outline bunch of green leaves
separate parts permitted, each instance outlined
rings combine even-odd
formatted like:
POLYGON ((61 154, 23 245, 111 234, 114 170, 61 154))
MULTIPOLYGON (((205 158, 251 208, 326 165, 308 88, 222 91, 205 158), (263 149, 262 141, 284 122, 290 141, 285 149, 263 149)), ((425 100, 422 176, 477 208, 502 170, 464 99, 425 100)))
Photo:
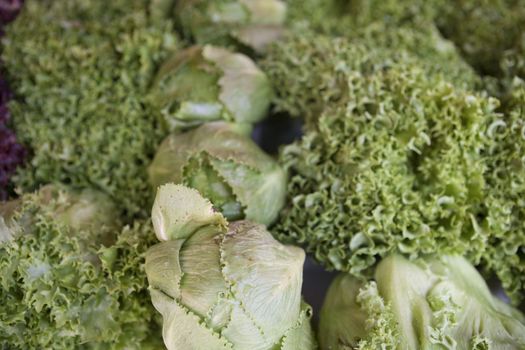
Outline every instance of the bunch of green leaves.
POLYGON ((80 187, 94 187, 110 195, 126 214, 128 218, 138 215, 146 216, 152 195, 147 181, 146 166, 165 132, 159 113, 145 102, 145 96, 158 65, 177 44, 169 22, 161 20, 153 21, 148 17, 148 0, 120 0, 105 2, 93 0, 75 0, 69 1, 43 0, 28 1, 19 18, 7 30, 7 38, 3 42, 3 60, 12 77, 11 82, 16 98, 10 105, 15 129, 22 142, 31 148, 33 155, 26 168, 20 170, 14 180, 15 184, 26 190, 31 190, 43 183, 58 181, 80 187))
MULTIPOLYGON (((13 238, 0 243, 0 347, 12 349, 78 348, 85 349, 140 349, 159 348, 158 336, 160 332, 148 294, 144 268, 144 255, 153 235, 150 221, 116 229, 113 225, 75 226, 64 220, 64 215, 56 215, 56 208, 64 208, 66 192, 59 196, 43 203, 41 194, 24 195, 17 211, 9 220, 13 238), (109 236, 115 237, 110 245, 105 238, 109 236)), ((82 207, 70 206, 79 216, 86 213, 82 207)), ((96 222, 99 218, 93 217, 91 222, 96 222)))
POLYGON ((407 28, 389 29, 386 35, 383 23, 373 23, 354 35, 350 33, 346 38, 335 38, 310 32, 293 32, 286 39, 272 47, 261 64, 274 86, 276 93, 275 101, 277 109, 305 119, 308 127, 316 127, 311 125, 327 105, 331 105, 345 100, 346 96, 351 92, 354 81, 383 70, 389 70, 393 67, 415 65, 419 66, 430 75, 439 75, 459 86, 473 87, 477 85, 479 79, 465 62, 461 59, 453 46, 446 42, 435 32, 424 34, 407 28))
POLYGON ((333 84, 319 85, 319 100, 305 100, 321 112, 313 122, 307 123, 307 131, 301 140, 284 148, 281 158, 282 163, 291 173, 288 189, 288 201, 275 232, 281 239, 302 245, 327 267, 350 272, 359 276, 365 275, 378 259, 395 250, 412 257, 428 253, 468 253, 476 263, 485 249, 489 233, 479 228, 484 219, 485 166, 482 151, 486 143, 486 120, 496 114, 497 102, 447 83, 441 74, 432 74, 412 60, 385 60, 383 64, 371 64, 367 61, 353 60, 353 54, 374 55, 371 51, 343 40, 332 39, 324 51, 325 72, 338 72, 338 75, 316 73, 333 84))

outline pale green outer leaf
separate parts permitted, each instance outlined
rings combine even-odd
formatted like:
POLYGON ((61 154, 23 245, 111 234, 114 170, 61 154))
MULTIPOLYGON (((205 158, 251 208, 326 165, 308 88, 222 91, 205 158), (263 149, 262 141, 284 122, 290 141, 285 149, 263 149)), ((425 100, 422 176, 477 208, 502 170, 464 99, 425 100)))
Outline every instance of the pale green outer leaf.
POLYGON ((525 325, 523 316, 516 310, 493 297, 484 280, 474 267, 461 257, 446 257, 439 262, 446 270, 446 275, 443 281, 436 284, 430 292, 430 296, 438 296, 450 292, 452 301, 460 310, 457 316, 457 326, 449 334, 458 342, 458 349, 467 349, 475 338, 488 339, 492 344, 491 349, 516 350, 525 348, 525 325))
POLYGON ((285 29, 281 26, 269 25, 249 25, 251 26, 246 26, 237 30, 232 31, 232 35, 241 42, 252 47, 256 52, 260 53, 264 53, 268 45, 278 40, 283 37, 285 33, 285 29))
POLYGON ((189 136, 191 132, 179 134, 173 134, 164 139, 164 140, 157 149, 154 159, 148 168, 148 174, 149 180, 155 189, 164 184, 172 182, 175 183, 180 183, 182 180, 182 170, 187 158, 189 158, 188 151, 184 145, 188 145, 191 140, 189 136), (181 149, 177 151, 178 142, 181 146, 181 149))
POLYGON ((203 152, 221 160, 231 160, 255 169, 264 168, 271 164, 276 164, 269 155, 264 154, 256 144, 245 136, 237 132, 237 128, 230 124, 222 122, 212 122, 200 126, 188 132, 171 134, 160 145, 154 158, 148 169, 150 180, 153 186, 157 187, 169 182, 179 183, 183 182, 183 170, 189 158, 194 157, 203 152))
POLYGON ((314 334, 311 328, 310 321, 312 310, 310 306, 303 302, 301 312, 297 324, 291 329, 286 333, 282 340, 280 350, 290 350, 309 349, 313 349, 317 348, 317 344, 313 335, 314 334))
MULTIPOLYGON (((215 24, 239 24, 248 21, 249 14, 246 7, 239 2, 209 1, 204 0, 200 3, 209 3, 206 8, 206 15, 210 17, 209 20, 215 24)), ((191 1, 186 1, 188 3, 193 2, 191 1)), ((184 3, 184 1, 180 2, 184 3)), ((195 3, 196 1, 192 1, 195 3)))
POLYGON ((333 349, 348 350, 352 349, 367 350, 373 350, 377 349, 390 350, 397 349, 400 343, 400 337, 395 315, 390 305, 386 303, 379 293, 376 283, 373 281, 366 283, 348 274, 340 274, 331 285, 321 311, 319 336, 321 349, 333 349))
POLYGON ((214 225, 222 229, 228 224, 221 214, 213 210, 213 205, 206 199, 201 196, 196 190, 180 185, 176 185, 171 183, 159 187, 152 211, 152 219, 154 228, 158 239, 163 241, 176 239, 187 238, 200 228, 209 225, 214 225))
POLYGON ((221 233, 213 226, 210 228, 204 228, 200 230, 187 239, 180 254, 180 265, 184 274, 180 282, 181 296, 181 303, 203 318, 207 316, 209 312, 217 301, 218 295, 228 293, 228 287, 223 278, 220 267, 220 250, 219 246, 222 240, 221 233))
POLYGON ((23 210, 24 203, 33 203, 38 205, 40 210, 53 218, 59 224, 67 227, 77 234, 79 239, 87 244, 97 243, 106 246, 112 245, 116 240, 116 233, 121 229, 122 225, 117 207, 108 195, 90 188, 78 190, 61 184, 50 184, 42 187, 34 193, 26 193, 19 199, 4 203, 0 203, 0 218, 4 218, 5 231, 8 227, 12 238, 16 233, 32 229, 28 225, 33 225, 30 215, 16 220, 17 212, 23 210))
MULTIPOLYGON (((187 129, 200 124, 216 120, 222 120, 239 123, 255 123, 266 116, 271 101, 273 97, 273 89, 267 77, 248 56, 221 48, 207 45, 205 46, 193 46, 187 49, 175 52, 161 67, 153 84, 150 95, 151 101, 162 113, 171 130, 187 129)), ((276 35, 269 33, 270 38, 276 35)))
POLYGON ((13 219, 12 221, 13 216, 19 208, 21 204, 21 200, 15 200, 0 202, 0 244, 13 238, 18 230, 17 224, 13 219))
POLYGON ((223 329, 222 334, 233 343, 235 350, 263 350, 270 349, 274 343, 267 337, 265 335, 262 330, 247 313, 243 308, 240 302, 235 301, 231 312, 229 324, 223 329))
POLYGON ((2 216, 0 216, 0 244, 13 238, 14 234, 15 234, 14 229, 8 226, 6 222, 2 216))
POLYGON ((180 287, 180 283, 183 273, 180 265, 179 256, 181 247, 184 241, 182 240, 172 240, 160 243, 153 246, 149 249, 146 256, 145 267, 146 274, 148 278, 148 282, 151 288, 158 290, 164 294, 174 299, 179 299, 181 294, 180 287))
POLYGON ((322 349, 412 349, 441 350, 446 349, 469 350, 491 349, 495 350, 517 350, 525 348, 525 327, 523 315, 515 309, 492 296, 485 282, 478 272, 465 258, 456 256, 446 256, 414 262, 397 255, 391 255, 380 262, 376 270, 375 281, 361 282, 350 275, 339 275, 330 288, 321 312, 320 327, 320 341, 322 349))
POLYGON ((179 124, 182 127, 187 126, 198 125, 202 122, 207 122, 220 119, 223 107, 220 103, 212 102, 204 102, 182 101, 176 114, 177 118, 170 122, 171 129, 175 130, 179 128, 179 124))
MULTIPOLYGON (((211 74, 214 70, 212 65, 202 59, 202 48, 198 46, 191 46, 191 47, 173 52, 163 63, 158 69, 156 76, 153 82, 153 85, 159 85, 163 86, 167 77, 171 74, 192 63, 203 71, 211 74)), ((191 94, 191 91, 187 91, 187 87, 181 87, 173 86, 174 89, 181 89, 186 94, 191 94)))
POLYGON ((299 317, 301 301, 302 269, 305 257, 304 251, 296 247, 282 245, 271 236, 264 226, 244 221, 231 223, 230 228, 224 239, 222 260, 224 265, 223 272, 226 279, 231 286, 233 294, 253 320, 264 332, 264 336, 272 343, 276 343, 280 338, 282 331, 294 324, 299 317))
POLYGON ((208 325, 212 328, 218 332, 222 329, 228 326, 231 321, 231 315, 234 307, 233 302, 229 299, 230 295, 228 293, 223 295, 219 295, 218 300, 216 304, 210 312, 206 320, 208 325))
POLYGON ((237 133, 238 128, 235 125, 222 122, 214 122, 202 126, 195 130, 191 140, 193 142, 188 145, 188 152, 192 155, 198 152, 204 151, 215 158, 222 160, 231 160, 250 167, 261 172, 276 165, 272 158, 264 153, 252 140, 241 134, 237 133))
POLYGON ((49 204, 52 202, 53 209, 47 209, 61 222, 76 230, 89 229, 99 229, 103 226, 110 228, 116 228, 118 225, 118 211, 112 199, 107 195, 101 192, 88 188, 80 190, 74 190, 62 185, 47 185, 39 189, 36 195, 40 198, 42 204, 49 204))
POLYGON ((17 200, 12 200, 8 201, 0 202, 0 217, 3 217, 6 221, 10 221, 13 216, 20 207, 22 203, 20 199, 15 199, 17 200))
POLYGON ((285 1, 277 0, 235 0, 231 1, 187 0, 180 0, 175 8, 184 34, 199 44, 211 44, 223 47, 234 47, 244 50, 248 47, 259 53, 263 53, 269 43, 278 38, 273 35, 277 30, 283 32, 287 15, 287 5, 285 1), (253 35, 256 27, 259 31, 253 41, 237 34, 251 27, 253 35))
POLYGON ((226 115, 223 104, 218 99, 220 91, 218 81, 222 72, 211 62, 203 57, 201 46, 193 46, 186 49, 174 52, 163 64, 159 69, 151 88, 150 97, 152 102, 162 113, 171 130, 185 129, 202 123, 222 119, 233 119, 226 115))
POLYGON ((254 123, 265 117, 273 97, 273 89, 267 77, 255 64, 250 58, 241 54, 233 53, 225 49, 206 45, 202 51, 203 57, 212 62, 222 71, 222 75, 219 80, 219 84, 221 88, 219 98, 233 116, 235 121, 243 123, 249 122, 254 123))
POLYGON ((432 319, 432 311, 426 300, 426 296, 432 287, 436 282, 437 278, 413 263, 398 255, 393 255, 384 259, 378 266, 376 270, 375 277, 380 295, 390 304, 397 318, 401 335, 401 348, 417 349, 421 346, 428 346, 429 330, 432 319))
POLYGON ((259 53, 264 53, 268 45, 282 38, 285 32, 284 23, 286 19, 287 6, 284 2, 276 0, 239 0, 248 10, 250 14, 250 23, 240 27, 231 31, 231 35, 244 44, 252 48, 259 53))
POLYGON ((200 350, 211 349, 215 350, 228 349, 232 349, 232 345, 205 326, 199 318, 183 307, 176 301, 155 288, 150 290, 152 301, 155 307, 163 315, 163 336, 165 344, 168 350, 182 350, 191 349, 200 350))
POLYGON ((365 284, 348 274, 339 274, 330 286, 320 313, 319 334, 319 341, 322 349, 338 349, 347 347, 349 349, 357 347, 360 340, 366 337, 367 331, 365 325, 368 316, 365 311, 361 309, 356 299, 360 289, 365 284))
POLYGON ((268 167, 268 170, 264 172, 264 182, 261 183, 260 176, 253 170, 249 167, 229 162, 224 162, 213 160, 212 163, 214 167, 222 177, 229 180, 229 184, 240 202, 246 206, 245 213, 247 219, 266 224, 271 224, 283 206, 285 200, 284 195, 286 191, 286 174, 280 167, 276 166, 272 168, 268 167))

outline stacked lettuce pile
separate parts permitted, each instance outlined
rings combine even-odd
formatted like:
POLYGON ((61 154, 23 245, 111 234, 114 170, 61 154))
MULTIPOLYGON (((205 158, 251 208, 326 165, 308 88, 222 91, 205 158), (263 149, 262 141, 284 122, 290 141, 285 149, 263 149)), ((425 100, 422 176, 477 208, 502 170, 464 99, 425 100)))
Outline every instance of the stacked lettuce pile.
POLYGON ((303 248, 328 269, 344 272, 333 283, 322 310, 318 337, 322 349, 524 349, 524 316, 515 308, 525 300, 525 200, 525 2, 521 0, 385 0, 114 0, 28 1, 16 22, 5 28, 1 54, 13 95, 0 91, 0 135, 7 120, 28 153, 15 143, 11 130, 0 142, 0 193, 20 196, 0 205, 0 348, 50 348, 145 349, 165 346, 170 349, 314 349, 317 343, 310 327, 311 308, 301 299, 303 248), (282 148, 278 160, 264 153, 249 137, 258 123, 271 113, 302 118, 303 138, 282 148), (492 296, 483 278, 499 280, 510 303, 506 304, 492 296), (14 172, 14 165, 26 154, 27 164, 14 172))
MULTIPOLYGON (((484 177, 485 167, 480 153, 485 143, 485 121, 496 113, 497 101, 484 98, 475 93, 455 87, 437 76, 433 76, 408 59, 397 61, 374 57, 374 53, 341 39, 325 39, 321 52, 327 57, 326 62, 337 62, 338 50, 343 47, 347 62, 370 63, 369 68, 361 69, 347 65, 341 72, 341 91, 340 101, 329 103, 319 115, 312 116, 311 126, 301 141, 285 148, 282 154, 282 162, 294 173, 289 184, 290 203, 277 230, 299 242, 305 242, 318 259, 339 270, 345 270, 358 274, 375 264, 376 258, 395 248, 406 254, 420 255, 437 251, 460 252, 472 247, 473 253, 483 251, 487 233, 479 229, 476 216, 483 205, 484 177)), ((336 67, 324 67, 331 70, 336 67)))

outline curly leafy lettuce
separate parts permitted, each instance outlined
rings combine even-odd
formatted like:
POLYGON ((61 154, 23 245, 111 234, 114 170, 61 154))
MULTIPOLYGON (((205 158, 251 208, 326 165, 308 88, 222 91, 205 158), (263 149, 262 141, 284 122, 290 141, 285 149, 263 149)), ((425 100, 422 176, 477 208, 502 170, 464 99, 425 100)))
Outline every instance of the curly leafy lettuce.
POLYGON ((486 143, 486 120, 496 114, 498 102, 456 87, 443 80, 441 75, 429 75, 426 70, 410 62, 393 62, 383 65, 360 65, 353 68, 351 59, 333 59, 331 64, 334 71, 340 70, 341 92, 334 103, 319 101, 325 108, 314 123, 307 124, 307 131, 302 140, 284 148, 281 158, 282 163, 290 172, 287 203, 275 232, 281 239, 302 245, 327 267, 362 275, 382 256, 396 250, 413 257, 427 253, 469 253, 474 262, 478 261, 487 244, 488 232, 480 228, 484 217, 485 166, 482 151, 486 143))
POLYGON ((489 188, 485 202, 488 209, 488 215, 485 226, 490 235, 487 252, 484 256, 484 264, 498 276, 510 297, 516 302, 525 300, 525 223, 523 219, 525 215, 525 89, 523 83, 516 86, 509 101, 502 107, 502 113, 495 115, 489 120, 488 135, 489 144, 486 151, 487 165, 486 180, 489 188))
MULTIPOLYGON (((2 215, 8 215, 9 227, 12 237, 0 245, 0 346, 15 349, 39 348, 126 349, 158 348, 158 328, 145 286, 144 257, 151 235, 150 222, 140 223, 120 229, 108 223, 107 203, 99 203, 106 197, 83 194, 71 196, 62 190, 60 196, 44 201, 41 193, 33 195, 24 195, 21 202, 15 203, 18 210, 3 205, 2 215), (78 221, 89 216, 96 226, 78 225, 78 221), (97 206, 106 210, 104 214, 90 209, 90 205, 97 206)), ((0 224, 4 222, 0 217, 0 224)))
POLYGON ((304 118, 308 129, 311 121, 316 119, 326 106, 335 104, 345 100, 347 96, 356 92, 362 79, 373 79, 382 72, 403 69, 409 66, 418 66, 431 76, 440 76, 458 86, 472 87, 478 84, 478 79, 469 66, 462 61, 453 47, 434 32, 424 34, 404 27, 387 29, 380 23, 372 23, 353 35, 349 33, 345 38, 335 38, 306 31, 295 31, 281 42, 271 47, 261 66, 273 84, 276 92, 275 102, 278 110, 304 118))
POLYGON ((110 195, 126 213, 129 218, 142 214, 146 216, 151 197, 147 180, 146 168, 157 144, 165 134, 160 117, 144 100, 158 65, 175 46, 176 40, 169 22, 150 20, 147 9, 150 1, 142 0, 120 0, 107 2, 78 0, 68 1, 47 0, 43 1, 28 1, 18 19, 7 28, 7 39, 3 41, 2 59, 12 76, 11 85, 16 99, 9 105, 15 129, 21 142, 32 150, 30 166, 20 170, 13 181, 24 190, 33 190, 41 184, 58 181, 80 187, 94 187, 110 195))

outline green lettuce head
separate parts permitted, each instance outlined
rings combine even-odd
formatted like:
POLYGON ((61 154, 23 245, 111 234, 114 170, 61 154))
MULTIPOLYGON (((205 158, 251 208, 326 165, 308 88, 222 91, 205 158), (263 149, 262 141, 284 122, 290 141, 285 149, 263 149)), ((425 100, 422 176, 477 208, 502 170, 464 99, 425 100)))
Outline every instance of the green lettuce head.
POLYGON ((375 65, 374 61, 355 59, 352 55, 366 52, 362 46, 335 39, 333 51, 342 50, 332 57, 332 69, 340 73, 335 80, 341 87, 334 96, 318 100, 313 107, 320 112, 307 117, 305 133, 301 140, 285 147, 281 154, 281 163, 290 173, 286 204, 274 233, 281 241, 302 245, 328 268, 368 277, 376 261, 395 251, 414 257, 432 253, 468 255, 472 262, 478 262, 493 232, 484 229, 486 215, 485 204, 486 185, 484 151, 487 141, 487 122, 497 114, 499 101, 449 83, 441 74, 430 74, 427 69, 411 60, 388 61, 375 65))
POLYGON ((62 186, 44 186, 38 193, 23 195, 20 200, 0 205, 0 234, 1 238, 0 246, 0 348, 19 349, 69 349, 73 348, 92 349, 147 349, 160 347, 158 337, 153 333, 159 331, 155 318, 156 312, 149 302, 143 265, 145 252, 152 234, 149 223, 138 223, 122 229, 114 206, 106 196, 93 190, 74 191, 62 186), (3 240, 3 228, 8 228, 9 236, 3 240))
POLYGON ((525 319, 522 314, 493 296, 479 273, 466 259, 456 256, 445 256, 439 259, 415 262, 411 262, 398 255, 391 255, 383 260, 376 268, 375 281, 364 282, 346 274, 339 275, 330 288, 320 315, 320 341, 322 349, 461 349, 467 350, 494 349, 516 350, 525 348, 525 319))
MULTIPOLYGON (((92 189, 75 190, 59 184, 52 184, 41 187, 36 193, 27 194, 21 198, 7 202, 0 203, 0 221, 7 226, 11 226, 11 233, 21 229, 19 225, 31 225, 30 215, 26 215, 15 221, 16 213, 23 208, 24 202, 29 201, 39 204, 39 209, 52 217, 57 222, 74 230, 81 231, 99 232, 96 239, 107 245, 114 241, 115 230, 120 227, 119 213, 111 198, 103 193, 92 189)), ((4 239, 0 238, 0 242, 4 239)))
POLYGON ((271 85, 267 77, 255 64, 250 58, 241 54, 231 52, 225 49, 207 45, 202 47, 195 46, 176 53, 166 60, 159 70, 152 87, 151 96, 153 105, 160 109, 171 129, 182 129, 191 127, 210 121, 223 120, 237 123, 250 125, 264 118, 268 110, 273 94, 271 85))
POLYGON ((152 212, 153 223, 157 237, 163 242, 149 248, 146 257, 146 270, 153 304, 163 317, 163 338, 168 349, 305 349, 313 349, 315 345, 309 322, 311 309, 301 301, 302 269, 305 256, 303 249, 283 245, 274 239, 264 226, 247 221, 238 221, 229 224, 223 216, 214 210, 213 205, 195 190, 180 185, 169 184, 159 187, 152 212))
POLYGON ((154 159, 148 170, 151 182, 155 188, 168 182, 181 183, 197 189, 215 205, 228 220, 246 219, 268 225, 274 221, 283 205, 286 185, 286 174, 271 157, 267 155, 250 139, 238 133, 234 126, 221 122, 203 124, 199 128, 180 134, 173 134, 167 137, 160 146, 154 159))
POLYGON ((209 43, 226 46, 233 45, 248 47, 253 49, 257 52, 263 52, 268 45, 281 37, 284 31, 283 26, 286 19, 286 5, 284 1, 278 0, 222 0, 218 1, 200 0, 180 0, 176 7, 176 12, 184 32, 198 43, 209 43))

